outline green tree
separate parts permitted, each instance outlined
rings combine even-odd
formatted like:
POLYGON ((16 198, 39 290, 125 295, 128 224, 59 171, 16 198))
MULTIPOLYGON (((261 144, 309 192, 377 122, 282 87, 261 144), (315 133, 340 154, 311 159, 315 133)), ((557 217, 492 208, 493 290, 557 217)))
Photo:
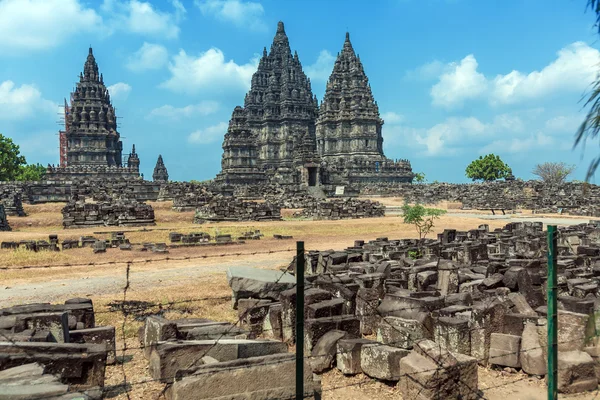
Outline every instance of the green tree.
POLYGON ((566 179, 575 169, 575 165, 568 165, 563 162, 546 162, 541 164, 537 164, 533 170, 532 173, 540 178, 543 182, 551 184, 560 184, 566 181, 566 179))
POLYGON ((466 176, 474 181, 479 180, 488 181, 492 181, 504 178, 506 179, 512 175, 512 171, 510 167, 501 160, 499 156, 492 154, 488 154, 488 155, 480 157, 469 164, 466 169, 466 176))
MULTIPOLYGON (((591 85, 591 89, 587 97, 584 107, 591 106, 583 122, 578 129, 575 136, 574 149, 580 144, 584 149, 587 139, 594 139, 598 137, 600 133, 600 74, 598 74, 595 82, 591 85)), ((596 21, 595 26, 600 34, 600 0, 588 0, 587 6, 595 12, 596 16, 596 21)), ((600 155, 591 160, 585 179, 587 183, 593 175, 600 164, 600 155)))
POLYGON ((444 210, 432 208, 426 208, 419 204, 412 206, 405 204, 402 208, 404 223, 414 225, 420 239, 424 238, 430 233, 434 226, 434 221, 447 212, 444 210))
POLYGON ((39 164, 32 164, 22 165, 19 170, 19 172, 15 178, 15 180, 20 181, 39 181, 43 179, 46 173, 46 167, 38 163, 39 164))
POLYGON ((419 183, 424 183, 426 182, 426 178, 425 173, 419 172, 418 172, 414 174, 414 179, 413 177, 414 182, 419 183))
POLYGON ((25 156, 20 155, 19 146, 14 143, 11 139, 0 134, 0 181, 10 181, 15 180, 19 173, 21 166, 26 163, 25 156))

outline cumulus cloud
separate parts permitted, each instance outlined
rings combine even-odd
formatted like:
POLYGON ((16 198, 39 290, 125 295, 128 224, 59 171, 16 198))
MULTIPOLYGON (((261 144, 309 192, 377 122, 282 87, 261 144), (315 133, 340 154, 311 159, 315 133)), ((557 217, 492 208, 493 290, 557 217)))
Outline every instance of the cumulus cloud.
POLYGON ((415 81, 428 81, 437 79, 443 73, 450 67, 446 64, 438 60, 433 61, 425 64, 412 70, 405 71, 404 80, 415 81))
POLYGON ((228 123, 224 122, 221 122, 217 124, 203 129, 197 130, 191 133, 188 137, 188 142, 195 144, 207 144, 215 142, 223 138, 228 128, 228 123))
POLYGON ((33 85, 23 84, 17 88, 13 81, 8 80, 0 83, 0 120, 19 120, 34 116, 41 112, 49 115, 53 113, 57 113, 59 109, 57 104, 49 100, 43 98, 40 91, 33 85))
POLYGON ((160 69, 166 65, 168 61, 168 52, 165 47, 161 45, 144 42, 141 48, 134 53, 129 59, 126 65, 127 68, 133 71, 137 72, 160 69))
POLYGON ((447 108, 458 107, 462 106, 465 100, 474 99, 484 94, 487 88, 487 81, 484 75, 477 71, 478 63, 472 54, 467 56, 458 63, 453 63, 448 67, 449 71, 442 74, 439 79, 439 82, 434 85, 431 90, 431 95, 433 99, 433 104, 447 108))
POLYGON ((539 99, 554 93, 572 91, 580 92, 587 88, 595 80, 600 59, 600 52, 582 42, 576 42, 558 51, 556 59, 540 70, 527 73, 514 70, 506 74, 489 77, 478 71, 478 64, 473 54, 469 55, 459 62, 448 64, 446 70, 440 75, 439 80, 431 89, 432 101, 434 105, 449 108, 461 107, 465 101, 477 99, 486 99, 491 105, 511 104, 518 103, 526 100, 539 99))
POLYGON ((308 66, 304 69, 306 73, 310 78, 312 80, 327 81, 333 69, 336 57, 331 54, 328 50, 321 50, 317 59, 314 64, 308 66))
POLYGON ((132 89, 130 85, 122 82, 121 82, 114 84, 107 87, 108 90, 110 94, 111 99, 116 100, 123 100, 127 99, 128 96, 132 89))
POLYGON ((513 138, 496 140, 486 145, 479 150, 479 153, 483 154, 492 153, 522 153, 534 150, 541 150, 555 144, 556 140, 552 137, 538 131, 537 133, 523 138, 513 138))
POLYGON ((250 87, 252 74, 256 71, 259 59, 258 56, 248 63, 239 65, 232 60, 226 61, 223 52, 217 48, 212 48, 196 57, 188 55, 183 49, 173 57, 168 67, 171 73, 171 77, 160 86, 176 92, 196 93, 202 89, 212 88, 222 90, 227 89, 232 90, 247 91, 250 87))
POLYGON ((261 31, 266 30, 266 26, 263 21, 264 9, 262 5, 258 2, 235 0, 195 0, 194 3, 199 8, 203 15, 212 16, 224 22, 229 22, 238 27, 261 31))
POLYGON ((404 116, 394 112, 386 112, 381 115, 381 117, 384 121, 386 124, 391 125, 400 123, 404 121, 404 116))
POLYGON ((34 51, 52 48, 60 44, 72 35, 97 29, 102 25, 102 18, 92 9, 86 7, 77 0, 5 0, 0 2, 0 51, 5 52, 34 51))
POLYGON ((567 115, 557 116, 550 119, 546 121, 545 126, 546 130, 550 132, 569 132, 573 133, 577 130, 584 120, 586 116, 582 115, 572 114, 574 115, 567 115))
POLYGON ((183 17, 186 11, 180 0, 172 0, 173 12, 162 11, 155 8, 151 3, 137 0, 124 1, 112 0, 105 0, 101 8, 105 12, 112 17, 108 22, 108 29, 111 33, 120 30, 125 30, 132 33, 152 36, 170 39, 177 38, 180 31, 178 24, 183 17))
POLYGON ((170 105, 165 105, 152 110, 149 115, 150 118, 161 118, 178 119, 187 118, 195 116, 204 116, 216 113, 219 109, 219 103, 212 101, 205 101, 198 104, 185 106, 180 108, 174 107, 170 105))

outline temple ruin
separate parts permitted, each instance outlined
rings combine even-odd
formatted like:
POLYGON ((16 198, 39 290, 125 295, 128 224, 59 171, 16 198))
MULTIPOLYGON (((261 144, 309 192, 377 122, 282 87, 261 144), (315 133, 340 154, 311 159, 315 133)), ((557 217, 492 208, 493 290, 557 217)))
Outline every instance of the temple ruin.
POLYGON ((234 109, 223 144, 222 170, 215 180, 220 183, 253 185, 268 182, 290 185, 308 186, 347 185, 364 182, 411 182, 413 176, 410 162, 406 160, 394 161, 386 158, 383 153, 383 139, 381 133, 383 122, 359 57, 355 54, 347 33, 342 52, 338 56, 327 86, 325 97, 320 107, 312 92, 310 80, 304 73, 297 53, 292 54, 283 23, 279 22, 274 40, 269 52, 264 48, 257 70, 252 78, 250 91, 246 95, 243 108, 239 106, 234 109))
POLYGON ((169 178, 169 176, 165 165, 164 164, 163 160, 162 155, 159 155, 158 159, 153 172, 153 181, 156 182, 168 182, 169 178))
POLYGON ((99 71, 91 46, 82 72, 80 76, 75 91, 71 93, 70 104, 65 100, 64 109, 65 129, 59 132, 60 142, 60 166, 48 166, 46 175, 47 179, 52 181, 63 180, 69 181, 74 180, 94 179, 111 180, 118 179, 123 180, 140 179, 139 170, 140 161, 135 151, 135 145, 127 158, 127 162, 123 164, 122 153, 123 146, 117 127, 117 118, 110 100, 110 95, 104 83, 103 75, 99 71))

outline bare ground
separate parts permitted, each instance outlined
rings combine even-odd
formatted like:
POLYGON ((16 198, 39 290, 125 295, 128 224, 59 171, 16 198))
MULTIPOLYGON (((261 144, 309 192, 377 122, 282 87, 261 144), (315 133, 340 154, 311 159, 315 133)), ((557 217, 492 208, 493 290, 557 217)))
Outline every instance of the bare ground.
MULTIPOLYGON (((237 235, 245 231, 260 229, 266 236, 263 240, 228 246, 170 249, 169 258, 192 258, 188 260, 164 260, 166 255, 135 251, 128 252, 110 248, 105 254, 93 254, 90 248, 53 253, 0 250, 0 269, 0 283, 0 303, 4 306, 26 302, 60 302, 72 297, 88 297, 94 300, 98 325, 113 325, 117 327, 118 350, 127 345, 122 364, 108 367, 106 386, 116 386, 109 397, 117 399, 128 398, 123 391, 124 371, 131 399, 158 399, 164 386, 151 381, 145 359, 139 349, 137 333, 144 315, 128 315, 124 324, 123 315, 110 306, 113 302, 122 300, 127 262, 131 261, 129 283, 125 299, 170 305, 162 310, 167 318, 202 317, 235 322, 238 316, 231 308, 230 293, 224 273, 229 266, 244 265, 260 268, 277 269, 288 265, 295 253, 295 240, 304 240, 307 250, 341 249, 352 245, 355 239, 369 240, 378 237, 402 238, 415 237, 414 227, 402 223, 402 218, 395 216, 363 220, 323 221, 288 220, 279 222, 192 225, 193 213, 178 213, 170 210, 171 202, 153 203, 157 218, 157 226, 152 230, 136 229, 125 234, 133 243, 152 242, 168 242, 169 231, 188 232, 199 231, 237 235), (284 241, 272 239, 273 234, 294 235, 294 240, 284 241), (28 268, 23 267, 60 265, 66 263, 73 265, 66 267, 28 268), (86 264, 108 261, 115 264, 93 265, 86 264)), ((60 204, 26 206, 27 218, 8 217, 14 232, 0 233, 0 241, 32 239, 46 239, 50 233, 58 233, 61 240, 87 235, 103 237, 118 228, 99 228, 79 230, 65 230, 61 228, 60 204)), ((527 376, 479 368, 479 387, 486 399, 505 400, 508 395, 514 400, 534 400, 546 398, 544 382, 527 376)), ((401 399, 396 388, 363 376, 345 377, 334 369, 322 376, 324 399, 401 399)), ((485 222, 492 229, 505 225, 508 220, 483 220, 470 212, 468 216, 443 216, 436 225, 436 231, 441 232, 444 228, 473 229, 485 222)), ((402 205, 402 199, 382 198, 387 205, 402 205)), ((456 212, 456 204, 442 204, 437 206, 456 212)), ((581 395, 575 398, 594 398, 594 393, 581 395)), ((156 306, 147 312, 157 312, 156 306)))

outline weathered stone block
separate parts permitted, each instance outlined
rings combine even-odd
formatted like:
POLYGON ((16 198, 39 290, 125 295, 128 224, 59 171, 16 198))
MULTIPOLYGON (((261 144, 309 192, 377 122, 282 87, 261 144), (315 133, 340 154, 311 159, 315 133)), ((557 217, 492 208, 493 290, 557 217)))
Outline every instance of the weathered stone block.
POLYGON ((519 368, 521 366, 519 357, 520 351, 521 337, 517 336, 497 333, 492 333, 491 338, 489 354, 489 363, 495 365, 506 366, 515 368, 519 368))
POLYGON ((409 350, 401 349, 389 346, 376 344, 370 345, 363 345, 361 349, 361 368, 365 374, 373 378, 389 381, 398 381, 401 375, 400 368, 400 360, 409 354, 409 350))

